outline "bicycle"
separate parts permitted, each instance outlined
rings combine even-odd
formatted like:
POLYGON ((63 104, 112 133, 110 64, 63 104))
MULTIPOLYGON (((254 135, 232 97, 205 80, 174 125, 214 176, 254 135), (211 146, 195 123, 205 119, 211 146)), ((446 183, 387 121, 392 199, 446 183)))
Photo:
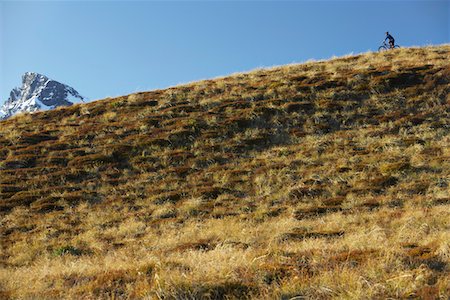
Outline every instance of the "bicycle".
POLYGON ((400 48, 400 46, 398 45, 394 45, 394 47, 392 48, 390 44, 386 43, 386 41, 383 41, 383 45, 381 45, 378 49, 379 52, 386 51, 391 49, 395 49, 400 48))

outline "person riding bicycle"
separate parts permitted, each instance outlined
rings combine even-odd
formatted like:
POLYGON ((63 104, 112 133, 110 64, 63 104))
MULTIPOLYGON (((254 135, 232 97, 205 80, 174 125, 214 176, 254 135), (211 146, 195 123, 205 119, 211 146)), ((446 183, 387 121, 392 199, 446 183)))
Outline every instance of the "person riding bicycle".
POLYGON ((395 44, 395 39, 392 37, 393 36, 388 33, 390 32, 386 32, 386 37, 384 41, 385 41, 389 39, 389 44, 391 49, 393 49, 395 44))

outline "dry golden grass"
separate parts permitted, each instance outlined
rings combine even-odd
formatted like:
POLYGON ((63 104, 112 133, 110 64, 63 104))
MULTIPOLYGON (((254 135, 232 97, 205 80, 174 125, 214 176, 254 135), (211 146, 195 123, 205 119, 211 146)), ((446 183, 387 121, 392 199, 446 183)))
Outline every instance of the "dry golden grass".
POLYGON ((450 45, 436 47, 410 48, 265 69, 148 92, 15 117, 0 123, 0 299, 8 299, 300 299, 375 299, 390 298, 445 299, 450 296, 450 137, 449 133, 450 45))

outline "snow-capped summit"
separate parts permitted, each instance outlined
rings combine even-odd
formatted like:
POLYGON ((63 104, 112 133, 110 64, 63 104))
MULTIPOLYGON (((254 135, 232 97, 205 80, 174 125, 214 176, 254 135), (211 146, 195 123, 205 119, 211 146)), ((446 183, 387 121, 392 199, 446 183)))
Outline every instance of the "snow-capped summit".
POLYGON ((76 103, 84 102, 85 98, 80 95, 76 90, 66 85, 50 79, 43 75, 32 72, 27 72, 22 77, 22 86, 15 88, 11 91, 9 99, 5 103, 0 109, 0 120, 8 118, 20 112, 32 112, 53 109, 59 106, 69 106, 76 103))

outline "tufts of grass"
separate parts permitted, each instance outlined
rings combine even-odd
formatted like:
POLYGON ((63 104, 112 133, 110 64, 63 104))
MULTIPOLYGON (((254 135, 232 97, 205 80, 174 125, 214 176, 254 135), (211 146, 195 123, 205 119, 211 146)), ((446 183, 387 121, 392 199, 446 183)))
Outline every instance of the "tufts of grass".
POLYGON ((447 299, 449 295, 449 157, 449 45, 436 47, 406 48, 384 53, 371 53, 264 69, 186 84, 164 90, 137 93, 50 111, 19 116, 0 122, 0 298, 25 299, 173 299, 380 299, 393 298, 447 299))

